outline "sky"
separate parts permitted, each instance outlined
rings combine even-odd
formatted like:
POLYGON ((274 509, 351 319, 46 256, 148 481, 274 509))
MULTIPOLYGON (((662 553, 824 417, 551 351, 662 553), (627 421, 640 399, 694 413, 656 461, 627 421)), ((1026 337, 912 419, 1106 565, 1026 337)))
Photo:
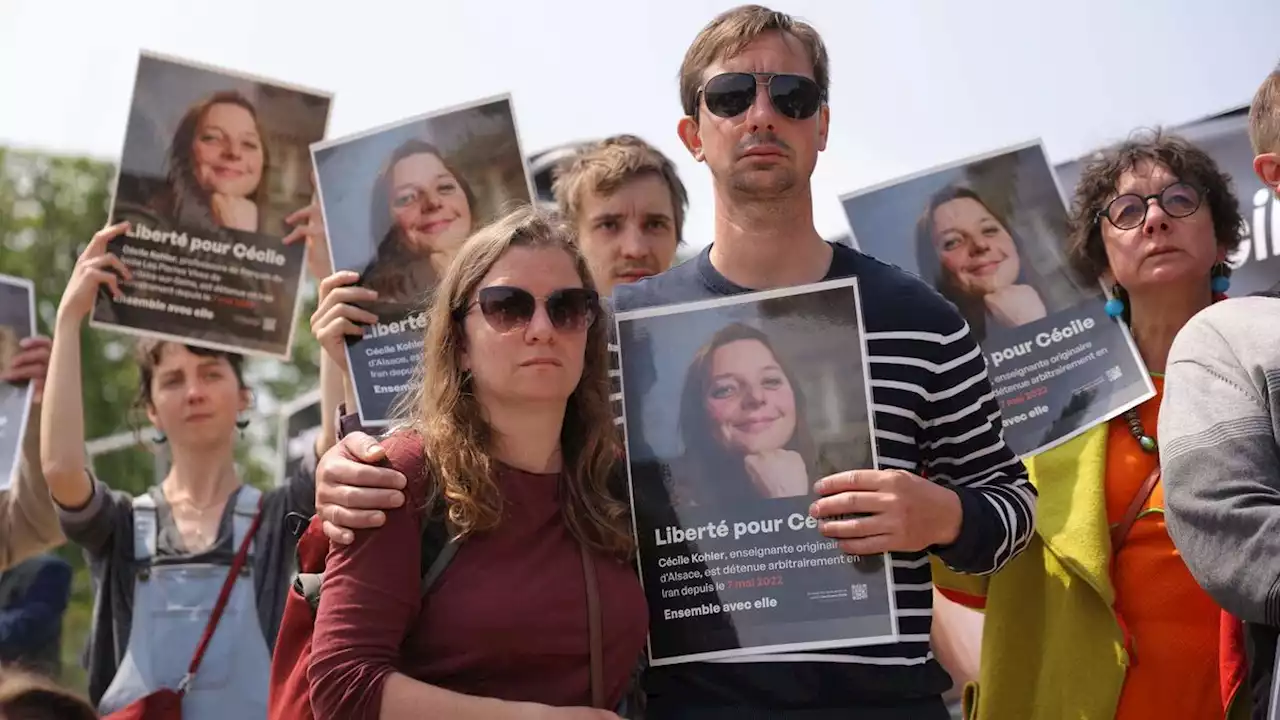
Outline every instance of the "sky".
MULTIPOLYGON (((145 49, 331 92, 335 95, 328 136, 336 137, 495 94, 512 93, 525 155, 563 143, 628 131, 641 136, 675 159, 691 195, 685 236, 694 247, 710 242, 713 226, 711 179, 707 169, 692 160, 675 133, 680 114, 676 77, 683 53, 702 26, 735 1, 655 0, 625 4, 598 0, 470 0, 447 3, 404 0, 230 0, 207 4, 168 0, 2 0, 0 15, 0 144, 115 161, 122 145, 138 51, 145 49)), ((1020 0, 778 0, 770 6, 814 23, 830 49, 832 73, 830 139, 813 178, 815 223, 828 238, 848 231, 839 195, 965 157, 1041 138, 1053 163, 1069 160, 1142 126, 1181 124, 1246 104, 1267 72, 1280 60, 1280 3, 1275 0, 1079 0, 1051 3, 1020 0)))

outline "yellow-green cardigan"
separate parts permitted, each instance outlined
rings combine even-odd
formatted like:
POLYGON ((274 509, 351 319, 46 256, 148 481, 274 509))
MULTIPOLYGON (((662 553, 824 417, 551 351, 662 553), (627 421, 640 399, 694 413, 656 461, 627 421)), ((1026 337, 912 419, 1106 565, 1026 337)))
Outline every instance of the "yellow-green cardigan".
MULTIPOLYGON (((979 682, 964 688, 965 719, 988 720, 1111 720, 1116 710, 1129 661, 1121 627, 1113 609, 1114 591, 1109 572, 1110 540, 1103 478, 1106 466, 1107 427, 1105 423, 1060 446, 1029 459, 1026 464, 1038 493, 1036 529, 1028 548, 992 577, 958 575, 934 560, 934 583, 951 597, 986 607, 979 682)), ((1236 692, 1228 719, 1248 718, 1251 710, 1246 692, 1236 692)))

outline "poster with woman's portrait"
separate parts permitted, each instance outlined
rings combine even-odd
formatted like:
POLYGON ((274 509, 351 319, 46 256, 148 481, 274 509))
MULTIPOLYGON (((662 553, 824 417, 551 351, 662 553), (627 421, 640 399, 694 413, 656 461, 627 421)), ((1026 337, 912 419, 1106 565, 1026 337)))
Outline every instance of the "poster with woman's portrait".
POLYGON ((649 653, 654 665, 812 649, 889 643, 898 637, 890 563, 885 555, 850 557, 820 533, 809 512, 816 480, 839 471, 877 468, 866 356, 856 278, 620 313, 616 317, 631 498, 641 574, 650 612, 649 653))
POLYGON ((123 297, 114 300, 105 290, 100 294, 90 324, 218 349, 289 359, 306 251, 304 242, 282 243, 291 230, 285 218, 309 202, 312 195, 310 145, 325 136, 331 101, 328 94, 143 52, 140 57, 111 213, 111 223, 129 221, 130 229, 108 246, 132 271, 133 281, 122 285, 123 297))
POLYGON ((841 197, 856 248, 918 275, 956 306, 982 350, 1001 411, 1006 443, 1025 458, 1060 444, 1150 398, 1155 391, 1126 326, 1106 316, 1104 287, 1077 281, 1066 260, 1067 214, 1056 180, 1039 141, 957 162, 841 197))
POLYGON ((475 231, 494 220, 515 203, 529 204, 534 197, 510 96, 497 96, 417 117, 352 136, 316 144, 312 148, 333 270, 350 270, 360 273, 360 286, 377 291, 377 299, 362 306, 379 317, 379 323, 366 327, 364 337, 349 339, 346 354, 362 423, 372 426, 385 425, 393 415, 396 401, 407 388, 422 353, 426 302, 460 246, 475 231))
MULTIPOLYGON (((35 335, 34 285, 29 279, 0 275, 0 377, 5 376, 19 352, 21 340, 35 335)), ((9 488, 17 480, 20 464, 23 438, 28 423, 34 388, 31 382, 16 383, 0 380, 0 490, 9 488)))

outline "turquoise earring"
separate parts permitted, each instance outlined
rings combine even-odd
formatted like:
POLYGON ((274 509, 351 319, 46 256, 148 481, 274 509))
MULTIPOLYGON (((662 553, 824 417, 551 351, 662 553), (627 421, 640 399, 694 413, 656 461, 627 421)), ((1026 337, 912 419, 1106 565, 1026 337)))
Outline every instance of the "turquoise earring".
POLYGON ((1103 309, 1110 318, 1118 318, 1122 317, 1125 311, 1125 303, 1122 297, 1123 289, 1118 284, 1113 286, 1112 291, 1112 297, 1108 299, 1103 309))

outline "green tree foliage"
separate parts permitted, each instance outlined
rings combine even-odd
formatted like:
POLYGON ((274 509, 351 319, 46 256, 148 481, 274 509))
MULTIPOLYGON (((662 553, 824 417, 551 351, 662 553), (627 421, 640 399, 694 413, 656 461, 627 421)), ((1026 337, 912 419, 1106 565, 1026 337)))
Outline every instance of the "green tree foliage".
MULTIPOLYGON (((110 164, 84 158, 62 157, 0 148, 0 273, 29 278, 36 284, 38 332, 50 336, 58 303, 77 258, 93 234, 105 225, 116 169, 110 164)), ((271 417, 280 403, 313 388, 318 381, 319 346, 306 330, 306 319, 315 307, 314 284, 307 285, 291 363, 254 359, 246 364, 246 379, 254 391, 256 415, 270 419, 250 426, 237 452, 247 480, 263 488, 276 484, 277 425, 271 417)), ((131 410, 139 376, 133 360, 133 338, 124 334, 90 329, 82 328, 85 428, 88 440, 128 432, 146 419, 131 410)), ((73 597, 64 621, 64 681, 83 691, 85 680, 79 664, 92 612, 92 585, 80 550, 66 545, 57 551, 76 567, 73 597)), ((157 458, 138 444, 93 458, 94 471, 114 487, 137 495, 155 482, 157 458)))

